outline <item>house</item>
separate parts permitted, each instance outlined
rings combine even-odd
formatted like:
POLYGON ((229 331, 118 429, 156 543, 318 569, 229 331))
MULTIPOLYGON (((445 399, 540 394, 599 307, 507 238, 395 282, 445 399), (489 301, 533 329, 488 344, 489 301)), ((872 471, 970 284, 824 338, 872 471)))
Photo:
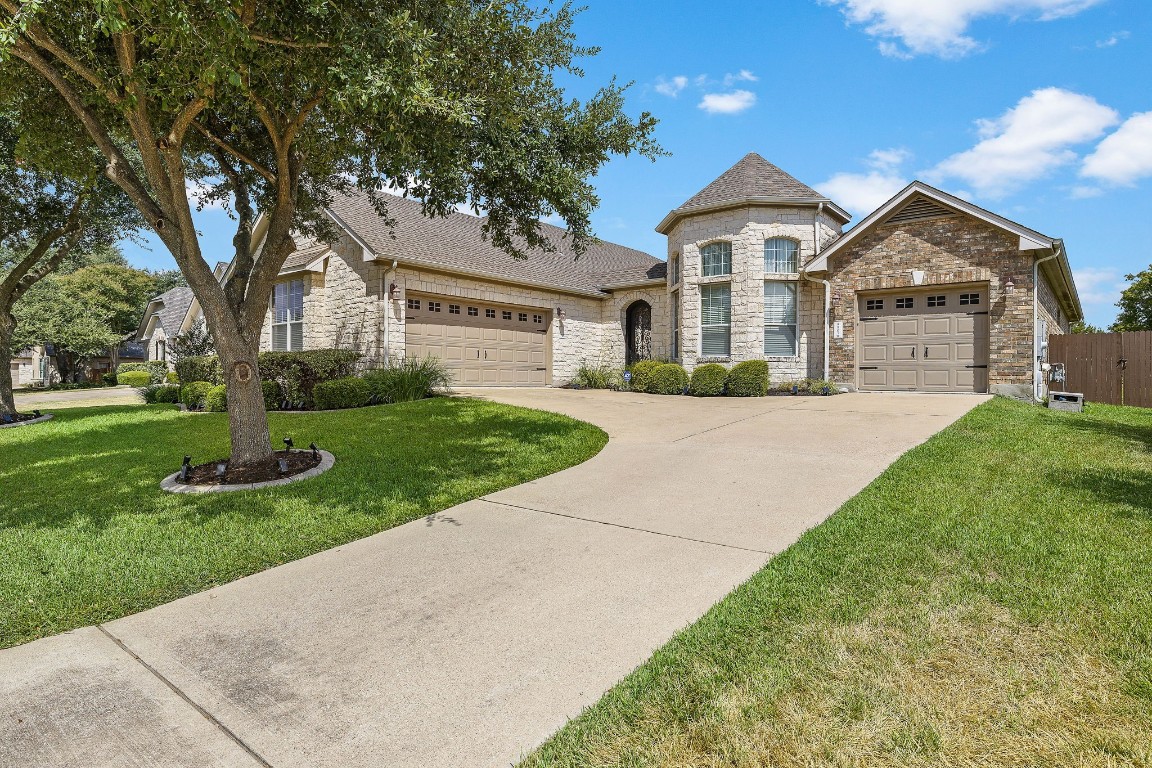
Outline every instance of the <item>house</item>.
MULTIPOLYGON (((13 387, 44 387, 58 381, 62 375, 53 344, 33 346, 17 352, 10 361, 10 373, 13 387)), ((108 350, 109 353, 84 359, 79 367, 71 375, 78 381, 100 382, 102 375, 114 370, 119 363, 143 361, 147 359, 146 350, 129 335, 117 348, 108 350)))
POLYGON ((56 372, 54 361, 44 346, 38 345, 15 352, 10 361, 10 375, 13 388, 46 386, 50 384, 56 372))
MULTIPOLYGON (((331 245, 300 239, 273 292, 261 347, 280 350, 338 347, 358 349, 371 364, 402 357, 439 357, 461 385, 558 386, 569 382, 582 364, 618 366, 649 357, 677 360, 690 369, 702 363, 768 359, 775 379, 830 378, 848 389, 1002 393, 1024 398, 1043 393, 1041 366, 1049 333, 1063 333, 1082 313, 1062 243, 920 182, 910 185, 846 233, 850 216, 841 207, 756 154, 750 154, 665 217, 656 229, 668 239, 667 260, 603 241, 576 259, 562 229, 543 224, 543 233, 557 246, 554 253, 533 252, 527 260, 516 260, 482 238, 483 218, 457 213, 438 220, 423 216, 420 203, 399 197, 388 200, 391 228, 363 195, 338 196, 327 211, 339 235, 331 245)), ((152 357, 163 356, 158 329, 168 335, 194 321, 199 310, 184 296, 155 301, 141 326, 152 357)))
POLYGON ((145 309, 136 338, 145 347, 148 361, 159 360, 170 364, 168 349, 169 339, 186 331, 203 316, 191 288, 184 286, 177 286, 150 300, 145 309))

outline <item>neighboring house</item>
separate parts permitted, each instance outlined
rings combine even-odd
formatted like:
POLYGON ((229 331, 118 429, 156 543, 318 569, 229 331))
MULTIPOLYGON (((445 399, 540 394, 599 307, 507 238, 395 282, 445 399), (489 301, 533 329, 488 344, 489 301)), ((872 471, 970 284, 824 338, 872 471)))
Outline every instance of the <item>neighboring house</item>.
MULTIPOLYGON (((567 384, 582 364, 619 366, 647 357, 674 359, 690 369, 701 363, 767 359, 775 380, 824 376, 852 389, 997 392, 1025 397, 1043 389, 1039 368, 1049 333, 1060 333, 1083 315, 1061 243, 916 181, 846 234, 841 234, 850 217, 842 208, 757 155, 751 153, 665 218, 656 229, 668 238, 668 261, 603 241, 576 260, 562 229, 541 225, 558 250, 517 261, 482 238, 483 218, 458 213, 437 220, 423 216, 420 203, 397 197, 388 201, 391 229, 363 195, 339 196, 327 211, 340 236, 330 245, 300 240, 272 294, 261 347, 280 350, 338 347, 360 350, 370 365, 396 358, 434 356, 444 361, 459 384, 540 386, 567 384)), ((193 300, 155 299, 140 328, 153 360, 164 354, 157 327, 169 337, 200 317, 193 300)))
POLYGON ((44 346, 34 346, 15 353, 10 362, 10 374, 13 388, 47 386, 56 374, 54 359, 47 352, 44 346))
POLYGON ((192 325, 201 319, 202 314, 190 288, 181 286, 173 288, 154 298, 147 305, 136 338, 145 350, 147 360, 158 360, 168 363, 169 368, 173 368, 168 352, 169 339, 188 330, 192 325))

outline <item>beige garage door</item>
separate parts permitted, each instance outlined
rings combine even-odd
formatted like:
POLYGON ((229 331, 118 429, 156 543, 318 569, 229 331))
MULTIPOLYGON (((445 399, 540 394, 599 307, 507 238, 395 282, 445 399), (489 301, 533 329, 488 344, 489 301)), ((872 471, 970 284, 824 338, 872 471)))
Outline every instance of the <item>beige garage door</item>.
POLYGON ((405 352, 408 357, 434 357, 443 361, 458 385, 501 386, 546 386, 549 382, 548 330, 550 322, 549 312, 541 308, 519 307, 467 301, 455 298, 425 295, 409 295, 406 299, 405 322, 405 352))
POLYGON ((986 287, 966 287, 863 294, 859 296, 858 360, 860 388, 864 390, 893 390, 943 392, 987 392, 988 334, 989 322, 986 287))

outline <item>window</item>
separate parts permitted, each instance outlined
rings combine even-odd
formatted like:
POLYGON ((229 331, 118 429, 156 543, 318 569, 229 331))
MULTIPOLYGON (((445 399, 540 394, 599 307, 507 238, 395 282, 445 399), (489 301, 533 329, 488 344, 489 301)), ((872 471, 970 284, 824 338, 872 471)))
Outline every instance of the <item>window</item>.
POLYGON ((449 304, 448 310, 450 314, 460 314, 460 305, 454 304, 449 304))
POLYGON ((539 314, 533 314, 533 323, 538 324, 543 324, 543 316, 539 314))
POLYGON ((474 307, 467 307, 467 316, 478 316, 478 308, 474 307))
POLYGON ((485 311, 485 317, 493 320, 496 316, 496 312, 494 309, 486 308, 485 311))
POLYGON ((432 312, 441 312, 441 302, 429 301, 428 304, 428 310, 432 312))
POLYGON ((304 283, 301 279, 288 282, 279 283, 274 286, 273 298, 272 351, 301 351, 303 347, 303 325, 304 313, 303 309, 304 283))
POLYGON ((679 316, 680 312, 679 297, 679 291, 672 293, 671 304, 671 357, 678 360, 680 356, 680 327, 679 316))
POLYGON ((502 319, 507 321, 512 319, 512 312, 510 311, 502 311, 502 319))
POLYGON ((166 361, 166 340, 157 340, 155 347, 155 360, 162 361, 162 362, 166 361))
POLYGON ((518 321, 521 322, 527 322, 528 320, 528 314, 526 313, 518 313, 518 321))
POLYGON ((764 354, 776 356, 795 356, 797 352, 797 282, 766 281, 764 285, 764 354))
POLYGON ((866 311, 883 311, 885 303, 883 299, 866 299, 866 311))
POLYGON ((701 356, 730 356, 730 337, 731 307, 730 284, 711 284, 701 286, 701 327, 702 331, 701 356))
POLYGON ((727 242, 720 242, 707 245, 701 249, 702 263, 702 276, 722 276, 731 274, 732 258, 731 244, 727 242))
POLYGON ((667 268, 669 285, 674 285, 680 282, 680 257, 679 253, 673 253, 669 259, 668 270, 667 268))
POLYGON ((765 241, 764 246, 764 271, 768 273, 798 273, 798 245, 796 241, 785 238, 772 238, 765 241))
POLYGON ((914 298, 909 297, 896 298, 896 309, 909 309, 914 308, 914 298))
POLYGON ((407 309, 416 310, 420 309, 421 304, 420 299, 408 298, 406 303, 407 309))
POLYGON ((929 308, 946 306, 946 296, 941 295, 939 296, 927 296, 927 305, 929 308))
POLYGON ((980 304, 980 294, 976 293, 967 293, 963 294, 960 294, 959 303, 962 306, 972 306, 980 304))

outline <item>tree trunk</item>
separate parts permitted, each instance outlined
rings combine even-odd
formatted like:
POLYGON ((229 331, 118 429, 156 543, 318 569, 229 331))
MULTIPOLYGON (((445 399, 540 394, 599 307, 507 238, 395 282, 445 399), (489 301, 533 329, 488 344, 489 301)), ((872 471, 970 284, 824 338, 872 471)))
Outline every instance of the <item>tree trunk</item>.
POLYGON ((259 374, 257 343, 250 344, 235 332, 219 334, 223 343, 218 342, 217 347, 225 384, 230 427, 231 449, 230 464, 234 466, 247 465, 272 460, 272 450, 269 430, 259 374))
POLYGON ((15 328, 15 320, 8 312, 0 311, 0 414, 15 415, 16 411, 14 403, 13 387, 11 378, 12 340, 15 328))

